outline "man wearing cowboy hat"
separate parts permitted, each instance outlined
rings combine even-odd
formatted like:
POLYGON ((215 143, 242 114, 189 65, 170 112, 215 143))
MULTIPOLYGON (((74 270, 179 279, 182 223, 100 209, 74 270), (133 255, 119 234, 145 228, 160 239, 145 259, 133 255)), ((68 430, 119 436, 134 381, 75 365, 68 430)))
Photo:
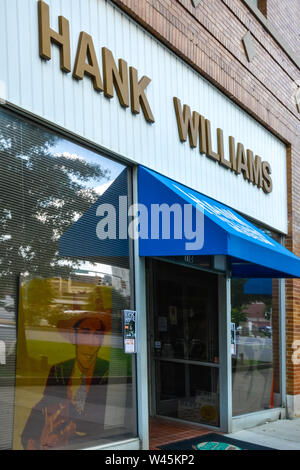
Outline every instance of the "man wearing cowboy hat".
POLYGON ((100 437, 104 424, 107 382, 109 367, 109 363, 96 357, 104 339, 104 335, 111 329, 111 313, 82 312, 58 323, 58 328, 61 334, 75 346, 75 358, 52 366, 47 381, 42 399, 32 410, 22 434, 22 441, 24 448, 29 450, 40 449, 63 448, 77 442, 87 441, 91 442, 100 437))

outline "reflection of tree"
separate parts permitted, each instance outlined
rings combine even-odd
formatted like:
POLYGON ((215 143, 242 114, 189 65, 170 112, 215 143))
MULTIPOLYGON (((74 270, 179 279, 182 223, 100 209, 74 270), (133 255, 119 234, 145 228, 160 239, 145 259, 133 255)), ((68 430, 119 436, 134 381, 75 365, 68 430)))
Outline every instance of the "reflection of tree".
POLYGON ((8 114, 1 113, 0 118, 1 191, 0 196, 0 221, 1 225, 0 248, 0 299, 8 294, 12 295, 15 288, 16 276, 21 272, 66 276, 71 270, 70 265, 58 265, 58 238, 98 197, 94 191, 87 188, 89 181, 96 179, 98 184, 107 174, 100 165, 89 163, 82 158, 65 154, 54 155, 53 148, 58 142, 58 138, 38 127, 12 117, 8 114))
POLYGON ((246 308, 245 304, 241 306, 232 308, 231 315, 231 320, 234 324, 235 322, 236 327, 240 326, 240 323, 245 322, 247 322, 247 316, 244 311, 246 308))
POLYGON ((50 279, 35 278, 28 282, 23 282, 21 287, 20 298, 20 308, 22 308, 22 317, 24 326, 39 326, 42 320, 47 320, 51 311, 51 306, 55 298, 55 292, 50 279))
MULTIPOLYGON (((0 306, 7 304, 7 295, 16 301, 18 274, 27 272, 41 276, 68 276, 76 264, 76 259, 68 263, 58 263, 58 238, 81 216, 99 196, 90 188, 94 179, 98 186, 108 173, 100 165, 88 162, 82 157, 66 154, 54 154, 54 146, 59 143, 59 138, 41 128, 0 111, 0 147, 1 169, 0 194, 0 222, 1 226, 0 243, 0 306)), ((39 301, 31 311, 33 315, 42 315, 44 307, 48 302, 50 293, 45 286, 37 283, 35 289, 40 290, 39 301)), ((20 354, 25 361, 27 354, 24 336, 24 325, 19 321, 20 354)), ((12 312, 16 310, 14 303, 9 307, 12 312)))
MULTIPOLYGON (((121 310, 128 308, 128 299, 111 286, 95 285, 87 282, 75 280, 77 289, 79 288, 79 293, 65 292, 59 292, 59 278, 33 278, 22 283, 20 294, 20 311, 23 325, 28 328, 33 327, 39 327, 42 320, 47 325, 56 327, 59 321, 65 319, 69 318, 73 311, 78 314, 80 310, 83 312, 102 312, 115 315, 121 312, 121 310), (77 304, 79 300, 81 304, 77 304)), ((62 280, 68 285, 68 279, 62 280)))

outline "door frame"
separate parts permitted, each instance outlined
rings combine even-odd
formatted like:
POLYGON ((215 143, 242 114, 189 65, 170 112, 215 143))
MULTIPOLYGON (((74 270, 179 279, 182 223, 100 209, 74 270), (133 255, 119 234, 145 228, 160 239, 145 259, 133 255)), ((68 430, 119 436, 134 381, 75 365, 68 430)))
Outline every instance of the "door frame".
MULTIPOLYGON (((205 424, 199 423, 199 426, 206 427, 210 429, 218 429, 224 432, 231 432, 232 426, 232 399, 231 352, 231 281, 229 273, 220 272, 212 269, 193 266, 182 262, 178 262, 161 257, 162 258, 154 257, 147 260, 146 274, 147 318, 147 325, 148 335, 147 339, 149 363, 148 373, 149 393, 149 415, 153 417, 155 416, 164 417, 157 414, 156 381, 156 373, 154 357, 154 321, 155 289, 153 260, 157 260, 200 271, 204 271, 218 275, 218 307, 219 355, 219 366, 209 364, 209 366, 218 367, 219 371, 219 395, 220 425, 218 428, 205 424)), ((178 418, 164 418, 178 421, 183 421, 178 418)), ((193 422, 192 425, 198 425, 193 422)), ((208 366, 207 364, 202 364, 208 366)))

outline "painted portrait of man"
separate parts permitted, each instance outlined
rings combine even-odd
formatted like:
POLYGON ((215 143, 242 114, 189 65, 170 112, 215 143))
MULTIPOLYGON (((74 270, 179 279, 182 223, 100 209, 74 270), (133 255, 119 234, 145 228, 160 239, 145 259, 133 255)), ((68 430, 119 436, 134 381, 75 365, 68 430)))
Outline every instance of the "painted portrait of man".
POLYGON ((65 448, 73 444, 87 441, 91 442, 98 437, 103 429, 106 399, 108 371, 109 362, 99 358, 98 353, 106 334, 110 329, 111 314, 107 313, 85 313, 74 315, 66 320, 61 320, 58 324, 58 330, 65 338, 75 346, 75 358, 53 365, 50 370, 42 398, 32 409, 21 436, 23 447, 28 450, 47 450, 56 448, 65 448))

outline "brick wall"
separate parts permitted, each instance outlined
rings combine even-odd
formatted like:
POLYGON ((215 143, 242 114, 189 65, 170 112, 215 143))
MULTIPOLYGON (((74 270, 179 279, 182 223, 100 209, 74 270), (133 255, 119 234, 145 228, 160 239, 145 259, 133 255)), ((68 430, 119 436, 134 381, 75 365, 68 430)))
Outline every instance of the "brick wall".
POLYGON ((283 36, 285 40, 294 51, 300 55, 300 32, 299 28, 300 22, 300 4, 299 0, 288 0, 284 1, 274 0, 268 0, 267 5, 267 17, 274 27, 280 31, 283 36))
POLYGON ((272 284, 272 324, 271 322, 272 329, 272 336, 273 358, 273 392, 280 395, 280 358, 279 337, 280 333, 279 310, 279 304, 280 300, 279 295, 279 282, 277 279, 273 279, 272 284))
MULTIPOLYGON (((300 256, 300 118, 293 97, 296 89, 295 81, 300 79, 300 71, 278 44, 241 0, 202 0, 197 9, 193 7, 191 0, 111 0, 124 10, 200 73, 209 80, 287 144, 289 215, 289 235, 286 246, 300 256), (256 57, 249 63, 241 40, 248 30, 252 33, 257 53, 256 57)), ((291 361, 293 341, 300 338, 300 281, 287 281, 287 394, 300 394, 300 366, 294 366, 291 361)), ((270 21, 294 51, 300 55, 300 0, 268 0, 267 16, 270 21)))

